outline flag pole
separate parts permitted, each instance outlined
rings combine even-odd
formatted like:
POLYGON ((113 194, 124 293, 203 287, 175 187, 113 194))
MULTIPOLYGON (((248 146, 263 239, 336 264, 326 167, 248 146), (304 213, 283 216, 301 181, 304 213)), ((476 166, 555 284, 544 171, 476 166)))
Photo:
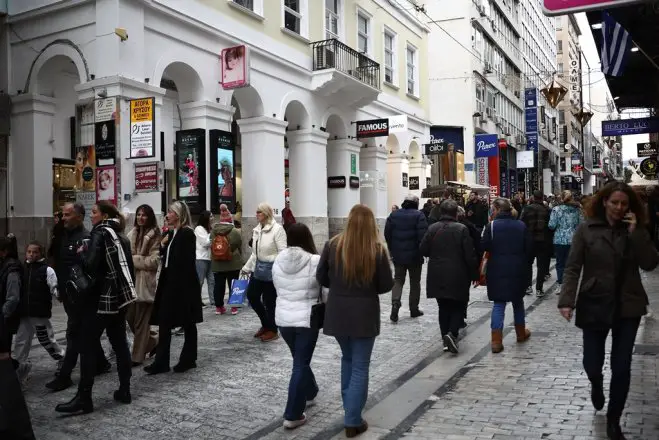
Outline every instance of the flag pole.
POLYGON ((637 44, 633 39, 631 40, 635 47, 638 48, 639 52, 644 55, 649 62, 659 71, 659 65, 637 44))

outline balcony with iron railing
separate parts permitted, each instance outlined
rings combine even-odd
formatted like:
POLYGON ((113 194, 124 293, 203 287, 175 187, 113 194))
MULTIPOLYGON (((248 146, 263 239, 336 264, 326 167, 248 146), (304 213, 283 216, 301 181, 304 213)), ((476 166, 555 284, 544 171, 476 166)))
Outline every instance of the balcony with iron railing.
POLYGON ((347 105, 346 99, 353 105, 365 105, 375 100, 380 92, 381 79, 380 74, 380 65, 370 58, 336 39, 330 39, 311 43, 312 51, 313 88, 318 94, 328 97, 333 95, 347 105))

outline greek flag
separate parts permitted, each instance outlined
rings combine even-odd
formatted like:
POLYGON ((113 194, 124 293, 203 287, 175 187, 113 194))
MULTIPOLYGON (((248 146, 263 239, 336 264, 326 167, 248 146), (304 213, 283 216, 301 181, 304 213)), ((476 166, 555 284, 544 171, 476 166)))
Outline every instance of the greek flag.
POLYGON ((614 76, 621 76, 625 67, 626 60, 633 43, 631 38, 628 32, 606 12, 602 12, 602 33, 603 37, 601 47, 601 53, 602 71, 605 75, 614 76))

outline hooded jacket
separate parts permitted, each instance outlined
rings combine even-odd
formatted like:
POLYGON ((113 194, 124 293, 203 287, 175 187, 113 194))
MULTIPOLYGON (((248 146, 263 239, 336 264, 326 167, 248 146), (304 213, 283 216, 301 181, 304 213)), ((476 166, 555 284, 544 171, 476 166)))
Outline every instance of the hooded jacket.
POLYGON ((277 291, 277 300, 275 312, 276 325, 283 327, 310 327, 311 307, 318 302, 321 288, 316 278, 317 267, 321 256, 308 253, 299 247, 286 248, 278 254, 273 266, 273 282, 277 291))
POLYGON ((227 272, 240 271, 244 263, 244 260, 242 256, 242 238, 240 233, 232 223, 215 223, 212 228, 210 237, 211 247, 214 240, 217 235, 223 235, 227 237, 232 253, 232 259, 229 261, 220 261, 212 259, 212 251, 211 254, 211 268, 212 272, 227 272))

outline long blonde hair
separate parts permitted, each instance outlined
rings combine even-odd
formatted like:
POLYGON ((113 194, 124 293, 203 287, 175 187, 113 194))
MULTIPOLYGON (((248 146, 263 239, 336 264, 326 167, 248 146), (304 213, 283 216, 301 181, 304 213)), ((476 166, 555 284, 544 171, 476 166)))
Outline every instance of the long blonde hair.
POLYGON ((337 258, 340 262, 344 280, 347 284, 364 286, 372 283, 376 271, 377 261, 386 251, 380 240, 377 226, 374 214, 368 206, 361 204, 357 204, 350 211, 345 229, 331 241, 336 242, 336 252, 337 258))

